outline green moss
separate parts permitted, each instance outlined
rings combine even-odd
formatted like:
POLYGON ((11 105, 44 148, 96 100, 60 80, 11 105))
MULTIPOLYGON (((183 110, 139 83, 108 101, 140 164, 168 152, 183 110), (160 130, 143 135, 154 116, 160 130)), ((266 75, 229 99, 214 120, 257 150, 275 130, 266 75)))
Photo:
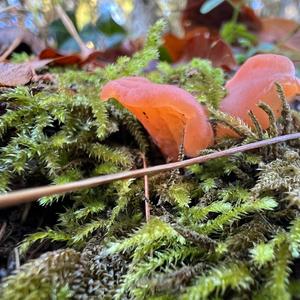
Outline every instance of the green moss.
POLYGON ((159 83, 165 83, 176 84, 194 95, 199 102, 211 105, 216 108, 218 107, 219 103, 226 93, 224 86, 224 75, 221 69, 212 67, 209 61, 198 59, 193 59, 191 62, 174 67, 166 63, 158 63, 158 72, 148 75, 151 79, 159 83))
POLYGON ((220 32, 221 36, 227 43, 231 44, 238 43, 242 46, 249 48, 255 44, 256 40, 257 40, 255 35, 248 31, 247 27, 243 24, 231 21, 224 24, 223 25, 220 32))

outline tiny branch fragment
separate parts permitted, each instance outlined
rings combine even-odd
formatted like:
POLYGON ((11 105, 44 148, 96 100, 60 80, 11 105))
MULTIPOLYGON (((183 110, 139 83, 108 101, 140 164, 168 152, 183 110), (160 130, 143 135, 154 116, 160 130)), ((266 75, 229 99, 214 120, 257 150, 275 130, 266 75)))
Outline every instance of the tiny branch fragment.
POLYGON ((20 261, 20 257, 18 247, 15 247, 14 250, 15 260, 16 270, 19 270, 21 265, 20 261))
POLYGON ((89 50, 84 43, 78 33, 74 25, 71 20, 60 5, 56 5, 55 8, 56 11, 67 30, 68 30, 70 34, 75 40, 79 46, 81 50, 81 52, 84 56, 90 54, 90 52, 89 50))
MULTIPOLYGON (((180 170, 178 169, 173 169, 170 174, 170 176, 163 188, 161 192, 160 198, 157 204, 159 206, 160 206, 167 196, 168 192, 168 191, 175 183, 178 179, 179 173, 180 175, 180 170)), ((184 147, 183 143, 184 139, 184 135, 182 139, 182 144, 180 144, 178 156, 178 160, 176 161, 183 161, 184 157, 184 147)))
POLYGON ((232 148, 202 156, 197 157, 178 162, 155 166, 131 171, 127 171, 108 175, 100 176, 72 182, 65 184, 32 188, 11 192, 0 196, 0 207, 5 207, 28 202, 39 199, 41 197, 56 194, 64 194, 86 188, 90 188, 109 183, 118 180, 122 180, 132 178, 138 178, 147 175, 151 175, 175 169, 182 168, 195 164, 202 163, 217 158, 229 156, 234 154, 251 150, 275 144, 297 139, 300 139, 300 132, 281 136, 270 139, 268 139, 232 148))
POLYGON ((204 263, 200 262, 193 266, 187 265, 189 266, 184 266, 177 270, 175 270, 166 276, 160 278, 155 280, 153 286, 154 286, 156 291, 158 292, 162 291, 162 292, 166 290, 166 288, 175 291, 179 290, 181 285, 183 285, 189 282, 192 278, 192 277, 197 275, 204 271, 206 267, 204 263))
POLYGON ((7 225, 7 224, 6 220, 2 225, 1 223, 0 232, 0 241, 1 241, 5 234, 6 229, 7 225))
POLYGON ((175 225, 173 225, 173 226, 178 233, 179 233, 186 239, 195 245, 208 251, 210 251, 214 250, 217 244, 218 243, 206 235, 200 234, 192 230, 186 228, 177 224, 175 225))
MULTIPOLYGON (((146 173, 144 176, 144 184, 145 202, 145 211, 146 221, 149 222, 151 214, 150 216, 150 214, 149 195, 149 185, 148 176, 146 173)), ((144 169, 147 169, 147 164, 145 154, 142 154, 143 166, 144 169)))
POLYGON ((10 46, 1 54, 0 58, 0 62, 2 62, 16 49, 22 40, 22 38, 23 37, 19 36, 17 37, 16 37, 10 46))

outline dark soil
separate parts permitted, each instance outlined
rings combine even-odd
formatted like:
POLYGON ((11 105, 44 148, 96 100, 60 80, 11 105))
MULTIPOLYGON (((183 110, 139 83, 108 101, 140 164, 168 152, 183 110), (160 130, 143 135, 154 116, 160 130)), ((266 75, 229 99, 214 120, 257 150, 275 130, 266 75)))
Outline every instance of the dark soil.
POLYGON ((44 242, 32 248, 26 255, 26 257, 20 257, 20 256, 16 248, 19 243, 23 240, 26 235, 36 232, 38 228, 52 225, 56 223, 57 219, 57 214, 62 208, 61 204, 54 204, 53 206, 45 208, 38 205, 38 203, 28 203, 30 204, 21 205, 16 207, 0 210, 0 281, 14 270, 15 270, 17 266, 25 260, 37 257, 42 253, 58 248, 58 244, 44 242))

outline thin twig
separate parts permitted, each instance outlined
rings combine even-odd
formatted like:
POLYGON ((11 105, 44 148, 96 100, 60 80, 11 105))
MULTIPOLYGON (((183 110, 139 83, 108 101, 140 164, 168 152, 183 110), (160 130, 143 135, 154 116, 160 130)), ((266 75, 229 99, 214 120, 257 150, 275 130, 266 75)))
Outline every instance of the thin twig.
POLYGON ((24 224, 27 219, 28 215, 32 205, 30 204, 32 203, 26 203, 24 207, 24 209, 22 213, 21 220, 21 224, 24 224))
MULTIPOLYGON (((157 206, 161 206, 163 202, 165 202, 168 197, 168 192, 178 179, 180 174, 180 170, 178 169, 174 169, 170 172, 170 176, 165 184, 163 184, 158 202, 157 201, 157 206)), ((178 157, 177 161, 183 161, 184 157, 184 146, 183 144, 184 140, 184 136, 183 134, 182 142, 179 147, 179 150, 178 157)))
POLYGON ((24 9, 22 9, 18 7, 18 8, 14 5, 13 5, 0 9, 0 13, 2 13, 10 11, 14 11, 23 10, 24 12, 24 9))
POLYGON ((4 236, 6 230, 7 224, 6 220, 1 226, 0 231, 0 242, 4 236))
POLYGON ((78 33, 72 21, 69 17, 65 12, 61 6, 62 5, 57 4, 55 7, 55 9, 61 20, 66 28, 70 34, 75 40, 79 46, 81 51, 81 54, 84 56, 88 56, 90 53, 90 51, 84 43, 78 33))
MULTIPOLYGON (((150 216, 149 194, 149 185, 148 176, 146 173, 144 176, 144 184, 145 202, 145 210, 146 222, 149 222, 151 214, 150 216)), ((143 166, 144 169, 147 169, 147 164, 145 154, 142 154, 143 166)))
POLYGON ((47 186, 34 188, 30 188, 8 193, 0 196, 0 207, 6 207, 35 200, 45 196, 56 194, 64 194, 86 188, 90 188, 109 183, 118 180, 122 180, 132 178, 138 178, 147 175, 152 175, 178 168, 183 168, 191 165, 205 162, 209 160, 232 155, 237 153, 251 150, 278 143, 281 143, 290 140, 300 139, 300 132, 297 133, 280 136, 244 145, 231 148, 225 150, 194 158, 188 159, 183 161, 160 165, 131 171, 127 171, 114 174, 94 177, 82 180, 59 185, 47 186))
POLYGON ((295 28, 288 33, 284 38, 277 43, 278 48, 279 47, 282 46, 286 46, 285 45, 288 41, 290 39, 297 34, 300 29, 300 24, 298 24, 295 28))
POLYGON ((20 264, 21 266, 20 262, 20 258, 19 251, 18 247, 16 247, 14 248, 15 260, 15 264, 16 270, 19 270, 20 268, 20 264))
POLYGON ((16 37, 10 46, 1 54, 0 58, 0 62, 2 62, 16 49, 19 45, 22 39, 22 38, 23 37, 20 36, 16 37))

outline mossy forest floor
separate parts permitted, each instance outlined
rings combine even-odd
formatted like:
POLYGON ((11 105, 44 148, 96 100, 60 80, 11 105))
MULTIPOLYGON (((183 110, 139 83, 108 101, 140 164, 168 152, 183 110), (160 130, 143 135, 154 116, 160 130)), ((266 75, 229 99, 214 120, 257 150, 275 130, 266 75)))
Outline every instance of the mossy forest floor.
MULTIPOLYGON (((299 139, 223 158, 178 170, 159 174, 149 178, 151 217, 149 222, 145 222, 143 179, 130 179, 72 193, 65 196, 55 195, 44 197, 33 203, 6 209, 0 211, 0 253, 1 299, 178 299, 296 299, 300 297, 300 220, 299 216, 300 198, 300 168, 299 139)), ((23 87, 0 90, 1 106, 0 129, 1 141, 0 164, 0 191, 50 184, 59 184, 90 177, 142 167, 141 153, 146 155, 149 166, 164 163, 163 158, 145 131, 132 115, 115 101, 102 102, 98 99, 101 87, 110 80, 124 76, 141 74, 158 83, 174 83, 194 94, 199 101, 211 108, 211 122, 221 121, 235 128, 243 138, 220 141, 213 148, 205 150, 204 154, 267 138, 300 131, 299 112, 290 109, 282 97, 283 115, 275 124, 271 110, 265 108, 272 122, 269 130, 251 129, 244 124, 219 112, 218 105, 225 93, 223 71, 212 67, 208 61, 196 59, 187 64, 175 67, 160 62, 153 72, 143 73, 149 62, 158 58, 158 49, 163 23, 159 21, 149 33, 144 49, 134 54, 132 58, 120 58, 117 63, 91 73, 75 69, 50 69, 56 80, 50 84, 33 84, 23 87)))

